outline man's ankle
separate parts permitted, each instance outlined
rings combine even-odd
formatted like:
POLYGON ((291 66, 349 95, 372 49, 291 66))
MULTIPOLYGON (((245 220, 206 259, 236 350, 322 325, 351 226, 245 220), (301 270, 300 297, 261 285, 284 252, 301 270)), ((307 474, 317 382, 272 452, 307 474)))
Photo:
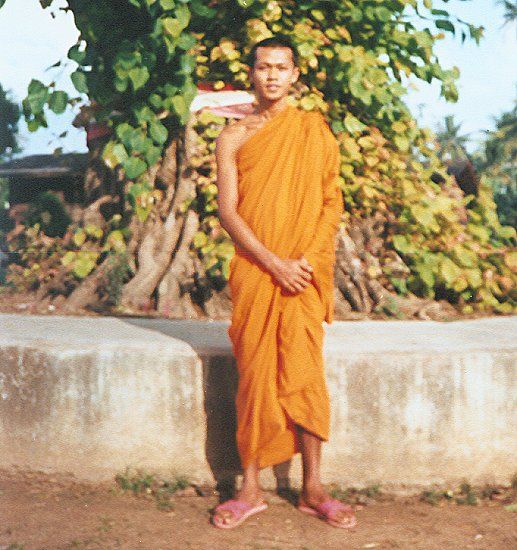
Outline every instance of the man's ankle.
POLYGON ((244 486, 239 490, 238 494, 241 495, 251 495, 249 496, 259 495, 262 493, 261 488, 258 486, 251 485, 249 486, 244 486))
POLYGON ((302 492, 304 494, 318 493, 324 490, 324 488, 320 480, 308 480, 303 483, 302 492))

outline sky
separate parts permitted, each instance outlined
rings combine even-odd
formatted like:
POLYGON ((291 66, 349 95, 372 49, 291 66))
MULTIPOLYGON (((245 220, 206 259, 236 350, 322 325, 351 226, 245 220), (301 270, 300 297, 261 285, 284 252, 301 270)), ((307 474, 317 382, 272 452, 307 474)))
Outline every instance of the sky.
MULTIPOLYGON (((493 0, 452 0, 445 2, 435 0, 434 7, 446 9, 466 21, 485 27, 485 36, 478 47, 473 41, 462 42, 448 35, 436 45, 436 52, 444 68, 458 67, 461 73, 459 84, 459 101, 452 105, 439 96, 439 84, 413 81, 417 89, 411 89, 406 98, 407 103, 420 124, 435 129, 446 115, 453 114, 457 123, 461 122, 461 133, 471 136, 470 150, 474 150, 487 130, 493 129, 495 117, 512 108, 517 90, 517 27, 508 25, 503 26, 502 8, 493 0)), ((66 61, 67 50, 77 41, 78 33, 71 14, 57 9, 66 5, 65 0, 57 0, 52 9, 43 10, 37 0, 7 0, 0 12, 0 84, 10 92, 13 99, 21 102, 25 96, 30 79, 36 78, 46 83, 57 81, 58 88, 77 95, 68 77, 75 68, 75 63, 68 61, 68 66, 49 69, 57 60, 66 61)), ((64 114, 57 116, 52 113, 48 115, 49 128, 30 133, 22 119, 20 123, 20 144, 23 150, 21 155, 52 153, 56 147, 62 147, 64 152, 86 151, 86 138, 84 130, 75 129, 71 123, 75 115, 69 107, 64 114), (63 131, 69 131, 65 138, 58 137, 63 131)))

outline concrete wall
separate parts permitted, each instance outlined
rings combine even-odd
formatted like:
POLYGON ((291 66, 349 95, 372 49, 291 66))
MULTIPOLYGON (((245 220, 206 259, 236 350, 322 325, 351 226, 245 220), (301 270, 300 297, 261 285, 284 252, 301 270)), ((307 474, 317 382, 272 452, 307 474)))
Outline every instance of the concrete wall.
MULTIPOLYGON (((237 380, 227 333, 227 322, 211 322, 0 315, 0 466, 18 465, 50 471, 68 471, 83 479, 109 479, 129 465, 164 474, 183 474, 196 481, 224 480, 239 469, 234 439, 235 419, 233 400, 237 380)), ((361 487, 376 482, 391 488, 415 488, 435 482, 457 482, 465 477, 474 482, 508 482, 517 469, 515 367, 517 363, 517 322, 514 316, 448 323, 395 321, 335 322, 326 328, 325 355, 332 406, 331 441, 324 446, 324 480, 361 487)), ((299 468, 292 467, 292 479, 299 480, 299 468)), ((267 486, 272 479, 267 473, 264 479, 267 486)))

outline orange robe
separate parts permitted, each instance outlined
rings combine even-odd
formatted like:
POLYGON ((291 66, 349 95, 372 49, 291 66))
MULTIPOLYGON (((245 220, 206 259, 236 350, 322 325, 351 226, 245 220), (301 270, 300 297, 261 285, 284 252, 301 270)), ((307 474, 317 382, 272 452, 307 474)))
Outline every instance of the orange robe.
POLYGON ((295 423, 324 440, 328 440, 330 415, 329 398, 325 379, 323 357, 323 320, 332 323, 334 310, 333 291, 333 275, 335 259, 335 238, 343 208, 342 192, 339 186, 339 146, 321 113, 305 112, 289 105, 270 119, 241 146, 237 153, 238 181, 238 212, 265 246, 282 259, 306 257, 314 269, 312 282, 299 294, 289 294, 249 255, 237 245, 235 254, 230 263, 229 283, 233 306, 231 323, 228 330, 237 364, 239 379, 236 401, 237 425, 237 444, 243 468, 257 459, 260 468, 284 462, 300 450, 295 423))

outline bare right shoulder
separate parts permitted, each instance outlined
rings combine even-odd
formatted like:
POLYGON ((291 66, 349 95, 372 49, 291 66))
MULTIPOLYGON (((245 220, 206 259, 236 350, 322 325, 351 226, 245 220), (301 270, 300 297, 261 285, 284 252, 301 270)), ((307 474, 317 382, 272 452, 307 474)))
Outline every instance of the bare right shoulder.
POLYGON ((234 156, 242 143, 245 140, 246 128, 240 120, 238 122, 225 126, 216 139, 216 153, 219 155, 228 156, 234 156))

